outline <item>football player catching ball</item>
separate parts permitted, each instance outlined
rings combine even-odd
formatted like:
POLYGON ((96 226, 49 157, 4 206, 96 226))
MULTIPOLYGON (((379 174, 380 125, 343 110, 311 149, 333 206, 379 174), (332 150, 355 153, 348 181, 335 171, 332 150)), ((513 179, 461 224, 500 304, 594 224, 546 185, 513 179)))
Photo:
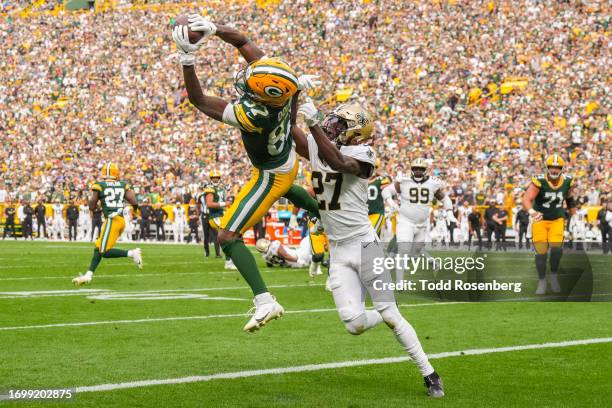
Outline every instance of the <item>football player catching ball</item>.
POLYGON ((283 314, 284 309, 269 292, 257 266, 255 259, 242 240, 241 235, 259 221, 279 198, 284 196, 298 206, 318 216, 316 201, 302 188, 293 184, 298 170, 298 163, 290 131, 291 99, 301 89, 308 89, 318 84, 313 75, 298 76, 290 66, 278 58, 269 58, 247 37, 235 29, 216 24, 196 14, 188 16, 189 25, 174 25, 173 34, 183 71, 184 80, 190 102, 199 110, 214 119, 230 125, 240 130, 244 147, 253 166, 250 180, 242 187, 235 200, 225 213, 221 221, 218 239, 224 253, 228 255, 251 288, 254 295, 255 312, 244 327, 245 331, 252 332, 283 314), (234 46, 249 64, 235 76, 235 87, 240 96, 238 101, 231 103, 223 99, 204 94, 195 71, 195 54, 207 37, 214 35, 234 46), (202 38, 193 45, 189 39, 189 30, 203 33, 202 38))

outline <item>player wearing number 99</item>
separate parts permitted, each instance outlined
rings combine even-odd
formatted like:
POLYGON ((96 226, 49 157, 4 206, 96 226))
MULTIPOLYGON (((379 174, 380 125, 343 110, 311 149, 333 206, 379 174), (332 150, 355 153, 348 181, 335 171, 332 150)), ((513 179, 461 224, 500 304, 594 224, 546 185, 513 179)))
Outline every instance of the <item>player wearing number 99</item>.
POLYGON ((298 169, 298 163, 290 131, 291 99, 299 90, 313 87, 320 83, 311 75, 298 76, 290 66, 278 58, 269 58, 247 37, 233 28, 215 24, 199 15, 189 15, 189 25, 176 25, 173 30, 173 38, 176 44, 190 102, 207 116, 239 129, 246 152, 253 165, 251 178, 241 189, 232 205, 227 209, 221 221, 218 240, 225 254, 229 256, 254 293, 255 312, 244 327, 245 331, 252 332, 283 314, 284 309, 269 292, 256 264, 255 259, 242 240, 241 235, 259 221, 279 198, 284 196, 297 206, 318 217, 316 202, 303 188, 293 185, 298 169), (240 97, 238 101, 229 103, 223 99, 204 94, 194 68, 196 52, 206 37, 214 35, 236 47, 248 65, 236 75, 234 85, 240 97), (202 39, 192 45, 188 39, 189 30, 203 33, 202 39))
POLYGON ((573 214, 575 210, 575 201, 572 194, 574 182, 572 176, 563 173, 564 161, 558 154, 552 154, 546 159, 545 166, 546 174, 533 177, 523 197, 523 206, 533 219, 532 230, 532 239, 536 253, 535 260, 539 280, 536 294, 545 294, 547 286, 546 279, 546 267, 548 250, 550 249, 550 282, 552 291, 558 294, 561 290, 557 275, 562 255, 562 248, 564 237, 564 215, 563 202, 565 201, 569 210, 573 214))
POLYGON ((427 234, 430 209, 434 198, 443 204, 443 210, 452 212, 452 202, 443 190, 444 183, 439 179, 428 175, 428 163, 422 158, 417 158, 410 163, 411 175, 407 177, 402 177, 383 189, 382 195, 389 207, 397 209, 397 205, 392 197, 401 195, 401 203, 397 224, 397 242, 412 243, 424 243, 428 238, 427 234))
POLYGON ((125 221, 123 216, 124 204, 124 198, 133 206, 135 211, 139 208, 135 195, 128 183, 119 180, 119 169, 113 162, 105 163, 101 172, 102 179, 92 184, 92 196, 88 203, 91 212, 96 208, 98 201, 100 201, 105 220, 95 244, 94 253, 87 273, 76 277, 71 281, 77 286, 90 283, 94 273, 102 258, 112 258, 131 257, 138 267, 142 268, 142 261, 141 250, 137 248, 129 251, 113 248, 117 240, 122 234, 125 227, 125 221))
MULTIPOLYGON (((375 271, 373 261, 384 257, 383 249, 368 217, 368 185, 375 168, 375 153, 369 145, 373 139, 373 125, 366 110, 354 102, 340 105, 324 118, 320 127, 321 117, 313 103, 308 102, 299 108, 312 134, 306 140, 308 157, 311 164, 313 186, 319 205, 322 223, 328 236, 330 255, 329 283, 339 316, 350 334, 359 335, 384 321, 417 365, 424 377, 429 395, 439 397, 444 395, 441 380, 429 362, 414 329, 400 313, 392 291, 381 290, 377 284, 387 284, 391 282, 390 272, 384 271, 380 274, 375 271), (366 310, 365 305, 366 293, 371 297, 375 310, 366 310)), ((292 127, 296 143, 303 146, 305 137, 298 127, 292 127)))

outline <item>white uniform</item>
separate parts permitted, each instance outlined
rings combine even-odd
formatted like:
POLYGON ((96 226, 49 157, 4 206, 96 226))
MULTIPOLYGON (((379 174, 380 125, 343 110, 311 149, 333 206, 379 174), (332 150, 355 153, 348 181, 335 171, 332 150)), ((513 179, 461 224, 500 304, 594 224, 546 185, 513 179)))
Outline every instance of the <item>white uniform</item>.
POLYGON ((411 177, 403 177, 397 180, 400 186, 401 194, 400 192, 401 202, 397 223, 397 238, 398 242, 426 242, 428 238, 427 233, 427 227, 431 205, 435 197, 435 193, 444 187, 443 183, 439 178, 429 176, 424 181, 418 182, 411 177))
POLYGON ((300 245, 295 249, 284 247, 285 251, 292 256, 297 258, 297 262, 291 262, 286 260, 277 253, 282 245, 280 241, 273 241, 271 242, 267 252, 262 254, 263 257, 267 264, 274 266, 297 268, 303 268, 310 265, 312 256, 310 246, 310 237, 308 236, 301 240, 300 245))
POLYGON ((435 226, 432 233, 432 238, 435 237, 436 241, 440 242, 444 242, 448 243, 450 238, 450 234, 447 225, 447 214, 445 210, 441 209, 434 209, 433 212, 433 217, 435 222, 435 226))
POLYGON ((460 235, 461 235, 459 239, 461 243, 466 242, 469 237, 469 224, 468 217, 472 212, 472 207, 470 206, 464 207, 466 206, 458 206, 458 210, 460 218, 459 225, 460 235))
POLYGON ((575 214, 571 217, 569 229, 572 234, 573 240, 574 242, 579 241, 584 241, 586 237, 586 228, 587 218, 588 212, 586 208, 582 208, 577 210, 575 214))
MULTIPOLYGON (((384 257, 383 249, 368 217, 368 178, 361 178, 353 174, 337 173, 319 157, 318 147, 312 135, 308 136, 308 144, 313 186, 320 209, 321 219, 329 240, 330 256, 329 283, 340 318, 349 332, 358 335, 384 321, 393 331, 398 340, 416 363, 424 376, 433 372, 433 368, 429 363, 412 326, 404 319, 396 305, 393 291, 375 290, 375 282, 390 283, 392 279, 388 270, 378 274, 374 273, 372 259, 384 257), (365 295, 370 294, 375 310, 365 310, 365 295)), ((364 145, 343 146, 339 149, 343 155, 351 157, 375 167, 375 154, 371 147, 364 145)))
POLYGON ((122 240, 125 241, 131 241, 134 228, 134 226, 132 222, 132 215, 130 206, 128 206, 123 208, 122 215, 124 219, 125 223, 125 227, 124 232, 122 236, 122 240))
POLYGON ((63 216, 63 212, 64 206, 61 204, 57 203, 52 206, 53 211, 52 224, 52 229, 51 227, 52 233, 51 235, 54 239, 56 236, 63 240, 64 236, 65 222, 63 216))
POLYGON ((86 240, 90 232, 91 224, 91 220, 89 207, 86 203, 79 206, 78 236, 79 236, 78 240, 86 240))
POLYGON ((181 205, 177 205, 173 207, 174 218, 173 227, 174 243, 180 243, 184 242, 185 217, 185 213, 184 209, 181 205))

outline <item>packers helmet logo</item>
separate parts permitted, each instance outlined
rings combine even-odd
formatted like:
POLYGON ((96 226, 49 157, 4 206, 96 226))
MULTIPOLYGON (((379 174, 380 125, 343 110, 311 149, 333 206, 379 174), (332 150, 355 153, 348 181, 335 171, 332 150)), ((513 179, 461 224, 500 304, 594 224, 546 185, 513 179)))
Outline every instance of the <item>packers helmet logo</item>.
POLYGON ((268 96, 277 98, 283 96, 283 91, 279 88, 275 86, 269 85, 264 88, 264 91, 268 96))

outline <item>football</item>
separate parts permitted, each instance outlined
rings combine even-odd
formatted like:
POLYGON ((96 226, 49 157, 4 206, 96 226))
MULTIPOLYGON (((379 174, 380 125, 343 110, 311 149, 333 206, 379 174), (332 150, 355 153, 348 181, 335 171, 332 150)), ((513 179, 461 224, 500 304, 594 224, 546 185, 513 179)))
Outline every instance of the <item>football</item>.
MULTIPOLYGON (((190 43, 194 44, 198 42, 203 36, 203 33, 197 31, 193 31, 189 29, 188 30, 188 35, 190 43)), ((174 26, 179 25, 183 25, 188 26, 189 24, 188 17, 185 15, 181 15, 181 16, 176 17, 174 26)))

